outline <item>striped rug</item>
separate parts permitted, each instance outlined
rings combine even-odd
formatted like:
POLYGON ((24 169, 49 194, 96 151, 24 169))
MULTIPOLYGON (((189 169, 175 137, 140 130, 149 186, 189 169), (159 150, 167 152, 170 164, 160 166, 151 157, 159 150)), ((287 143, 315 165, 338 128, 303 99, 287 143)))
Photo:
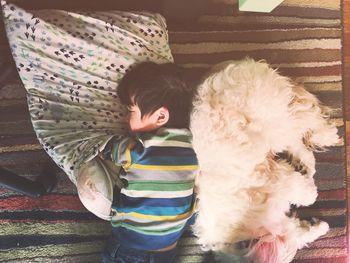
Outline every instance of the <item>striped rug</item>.
MULTIPOLYGON (((176 63, 188 68, 188 77, 198 82, 202 73, 215 63, 232 59, 241 59, 247 56, 257 59, 263 59, 278 69, 280 73, 289 76, 302 84, 325 104, 335 108, 332 117, 336 120, 340 135, 344 136, 342 81, 342 9, 340 0, 285 0, 282 5, 269 14, 245 13, 237 11, 237 0, 222 0, 214 2, 208 12, 195 23, 189 25, 169 24, 171 46, 176 63)), ((37 199, 32 199, 4 189, 0 189, 0 262, 99 262, 99 254, 110 231, 110 226, 86 211, 78 199, 73 184, 61 173, 58 185, 52 193, 37 199)), ((328 234, 298 252, 293 262, 316 263, 345 263, 347 255, 347 215, 345 156, 344 142, 326 152, 317 154, 317 164, 316 183, 320 192, 317 202, 310 207, 298 209, 299 216, 304 218, 317 217, 326 221, 332 226, 328 234)), ((34 179, 48 158, 38 143, 33 132, 26 105, 25 93, 17 74, 9 52, 1 24, 0 29, 0 166, 21 174, 34 179)), ((215 262, 213 255, 209 253, 203 253, 195 243, 195 239, 190 232, 186 232, 179 245, 178 262, 215 262)))

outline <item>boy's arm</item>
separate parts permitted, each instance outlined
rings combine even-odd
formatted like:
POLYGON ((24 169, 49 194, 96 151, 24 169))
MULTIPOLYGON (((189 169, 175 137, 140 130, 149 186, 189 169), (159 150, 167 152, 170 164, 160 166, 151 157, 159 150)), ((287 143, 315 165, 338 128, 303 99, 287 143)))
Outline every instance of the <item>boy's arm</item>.
POLYGON ((114 137, 112 137, 101 152, 103 159, 113 161, 116 165, 124 167, 126 166, 131 162, 128 158, 128 152, 135 143, 134 139, 130 137, 126 137, 122 139, 118 139, 114 137))

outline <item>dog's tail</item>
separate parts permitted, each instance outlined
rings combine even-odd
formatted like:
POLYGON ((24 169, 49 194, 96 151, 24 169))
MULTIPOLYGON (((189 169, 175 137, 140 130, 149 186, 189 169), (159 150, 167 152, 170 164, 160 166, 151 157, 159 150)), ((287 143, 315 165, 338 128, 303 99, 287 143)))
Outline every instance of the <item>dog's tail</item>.
POLYGON ((286 263, 291 261, 295 255, 297 251, 297 246, 291 246, 285 242, 284 238, 280 236, 275 236, 271 234, 267 234, 262 237, 256 242, 251 245, 248 252, 245 256, 249 262, 256 263, 286 263))

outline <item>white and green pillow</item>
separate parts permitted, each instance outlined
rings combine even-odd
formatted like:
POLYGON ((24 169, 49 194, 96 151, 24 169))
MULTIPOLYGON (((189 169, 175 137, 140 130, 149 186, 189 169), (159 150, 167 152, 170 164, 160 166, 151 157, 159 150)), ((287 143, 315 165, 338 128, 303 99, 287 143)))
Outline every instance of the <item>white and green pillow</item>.
POLYGON ((42 146, 53 159, 67 174, 72 181, 76 183, 74 171, 82 164, 96 156, 111 136, 115 135, 121 136, 127 132, 127 126, 124 119, 126 112, 117 95, 118 82, 134 63, 145 61, 152 61, 158 63, 165 63, 174 61, 169 48, 165 20, 161 15, 144 12, 128 12, 116 11, 94 12, 71 12, 60 10, 35 10, 28 11, 9 3, 1 1, 8 39, 17 68, 21 79, 27 92, 27 100, 33 127, 42 146))

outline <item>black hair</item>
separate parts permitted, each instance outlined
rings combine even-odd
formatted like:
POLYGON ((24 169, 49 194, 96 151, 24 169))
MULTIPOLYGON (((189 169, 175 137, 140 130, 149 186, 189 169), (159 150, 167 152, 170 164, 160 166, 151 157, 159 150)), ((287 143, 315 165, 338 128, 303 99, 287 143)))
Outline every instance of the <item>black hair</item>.
POLYGON ((188 84, 183 74, 183 69, 173 63, 159 64, 151 62, 143 62, 132 67, 124 76, 118 86, 118 95, 122 103, 127 106, 130 106, 134 104, 138 106, 141 112, 141 119, 146 115, 151 114, 161 107, 167 108, 169 112, 169 121, 163 126, 171 128, 189 128, 189 117, 192 107, 192 101, 193 93, 188 84))

